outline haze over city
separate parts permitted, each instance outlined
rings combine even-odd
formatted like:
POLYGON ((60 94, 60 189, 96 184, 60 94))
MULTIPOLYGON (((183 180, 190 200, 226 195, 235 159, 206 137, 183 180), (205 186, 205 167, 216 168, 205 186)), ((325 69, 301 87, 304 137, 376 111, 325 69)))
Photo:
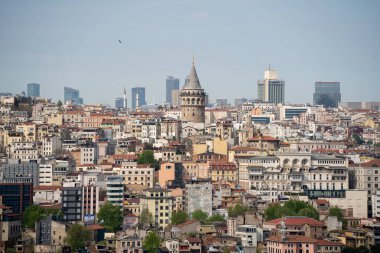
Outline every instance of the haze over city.
POLYGON ((40 1, 2 1, 0 5, 0 27, 1 31, 0 50, 0 85, 3 92, 19 93, 26 90, 26 84, 32 82, 41 83, 41 95, 56 100, 63 99, 63 86, 79 89, 86 103, 113 104, 115 97, 121 96, 125 85, 130 98, 130 88, 137 85, 146 87, 146 98, 148 103, 160 103, 165 100, 165 79, 169 74, 178 78, 182 87, 191 65, 192 56, 195 55, 197 69, 201 83, 213 101, 218 98, 257 97, 256 81, 263 78, 263 72, 270 65, 279 72, 279 77, 286 81, 286 103, 312 102, 313 85, 315 81, 341 81, 342 101, 375 101, 380 91, 376 76, 380 71, 380 36, 378 32, 380 1, 299 1, 164 1, 66 1, 62 2, 40 1))

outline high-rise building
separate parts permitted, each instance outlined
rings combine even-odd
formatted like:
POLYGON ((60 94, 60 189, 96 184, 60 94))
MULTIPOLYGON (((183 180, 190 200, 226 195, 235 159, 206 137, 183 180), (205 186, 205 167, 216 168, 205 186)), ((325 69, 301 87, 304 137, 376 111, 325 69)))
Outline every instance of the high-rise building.
POLYGON ((27 85, 27 96, 30 97, 40 97, 40 84, 36 83, 30 83, 28 84, 27 85))
POLYGON ((181 101, 180 98, 180 90, 172 90, 171 99, 171 104, 174 108, 175 107, 179 108, 180 106, 181 101))
POLYGON ((131 99, 132 105, 132 109, 134 110, 137 108, 135 107, 140 107, 144 105, 146 105, 145 94, 145 87, 136 87, 132 88, 132 95, 131 99))
POLYGON ((216 103, 215 101, 216 106, 223 107, 223 106, 227 106, 229 105, 228 103, 228 99, 222 98, 216 99, 216 103))
POLYGON ((313 101, 314 105, 322 105, 325 107, 329 107, 336 108, 341 101, 340 84, 340 82, 315 82, 315 91, 313 95, 313 101))
POLYGON ((264 102, 274 103, 278 104, 279 103, 284 103, 285 101, 285 81, 281 80, 278 79, 278 73, 276 70, 272 70, 269 68, 268 70, 264 71, 264 80, 259 80, 258 83, 258 99, 264 102))
POLYGON ((194 59, 192 66, 189 76, 189 80, 183 87, 180 94, 181 100, 181 107, 182 109, 181 120, 190 122, 199 123, 205 123, 205 97, 206 95, 200 84, 195 67, 194 59))
POLYGON ((116 98, 115 101, 115 107, 116 109, 120 109, 124 107, 124 99, 122 98, 116 98))
POLYGON ((179 90, 179 79, 177 78, 171 77, 173 76, 168 76, 166 80, 166 102, 168 103, 172 103, 172 91, 175 90, 179 90))
POLYGON ((69 87, 64 87, 64 102, 71 101, 75 104, 83 104, 83 98, 81 98, 79 94, 79 90, 74 89, 69 87))
POLYGON ((79 182, 69 182, 71 183, 64 184, 64 186, 62 189, 62 205, 63 221, 68 222, 73 222, 82 220, 82 214, 83 190, 79 182))
POLYGON ((262 80, 258 80, 258 84, 257 82, 258 88, 257 86, 258 90, 258 98, 257 98, 258 100, 263 102, 265 101, 264 92, 264 81, 262 80))

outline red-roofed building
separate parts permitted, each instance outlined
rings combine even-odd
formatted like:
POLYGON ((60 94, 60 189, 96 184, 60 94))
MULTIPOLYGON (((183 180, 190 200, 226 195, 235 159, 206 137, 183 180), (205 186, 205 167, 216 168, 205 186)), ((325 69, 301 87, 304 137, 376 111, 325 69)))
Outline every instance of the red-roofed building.
POLYGON ((277 150, 280 148, 281 140, 278 139, 270 136, 256 136, 247 140, 250 147, 252 147, 256 148, 260 150, 277 150))
POLYGON ((273 236, 267 239, 267 252, 270 253, 301 253, 299 252, 306 253, 317 253, 317 240, 304 236, 287 236, 283 237, 279 236, 273 236))
MULTIPOLYGON (((284 220, 286 228, 286 235, 302 235, 310 237, 316 239, 323 239, 327 234, 327 227, 323 223, 312 218, 301 216, 291 216, 287 217, 284 217, 284 220)), ((271 230, 271 234, 275 236, 279 236, 280 232, 280 226, 282 219, 280 218, 273 220, 264 222, 263 227, 264 228, 271 230)))

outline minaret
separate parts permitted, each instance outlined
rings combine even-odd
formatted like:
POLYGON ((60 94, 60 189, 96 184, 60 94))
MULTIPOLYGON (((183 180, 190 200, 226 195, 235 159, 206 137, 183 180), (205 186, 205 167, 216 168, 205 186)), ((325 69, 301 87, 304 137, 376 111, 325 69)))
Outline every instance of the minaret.
POLYGON ((139 111, 139 92, 136 92, 136 99, 135 97, 136 101, 136 106, 135 110, 138 111, 139 111))
POLYGON ((127 98, 126 89, 124 85, 123 103, 124 110, 125 109, 127 109, 127 98))
POLYGON ((190 122, 199 123, 205 123, 205 99, 206 95, 200 84, 198 76, 195 67, 195 62, 193 57, 193 61, 188 80, 183 87, 180 92, 182 113, 181 116, 181 120, 190 122))

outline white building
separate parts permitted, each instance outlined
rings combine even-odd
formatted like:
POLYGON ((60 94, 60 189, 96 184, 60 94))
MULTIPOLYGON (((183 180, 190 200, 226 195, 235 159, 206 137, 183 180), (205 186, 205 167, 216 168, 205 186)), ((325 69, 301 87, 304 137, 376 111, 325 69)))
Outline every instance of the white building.
POLYGON ((39 164, 39 185, 44 186, 52 186, 53 182, 53 164, 51 163, 48 163, 44 164, 39 164))
POLYGON ((42 150, 43 156, 51 156, 57 154, 57 152, 61 150, 62 149, 61 140, 59 136, 55 135, 51 135, 49 136, 44 136, 42 139, 42 150))
POLYGON ((258 237, 258 233, 256 225, 238 225, 236 229, 236 237, 242 238, 241 239, 243 248, 244 247, 257 247, 258 237))
POLYGON ((255 156, 238 159, 239 177, 239 183, 242 188, 256 194, 268 196, 270 200, 274 201, 279 198, 277 197, 289 192, 298 193, 306 193, 312 197, 344 197, 344 191, 348 189, 348 160, 331 156, 313 155, 309 153, 276 153, 276 156, 257 157, 255 156))

